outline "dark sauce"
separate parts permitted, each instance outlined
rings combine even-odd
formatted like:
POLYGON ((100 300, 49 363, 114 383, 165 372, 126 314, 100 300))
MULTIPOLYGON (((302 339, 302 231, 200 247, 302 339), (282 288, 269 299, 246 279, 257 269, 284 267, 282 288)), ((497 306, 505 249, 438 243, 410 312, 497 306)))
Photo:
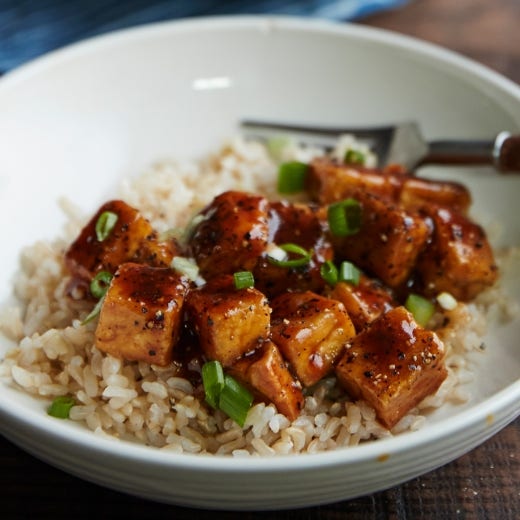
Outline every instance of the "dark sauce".
POLYGON ((197 337, 193 330, 185 322, 182 327, 178 342, 174 347, 172 362, 176 367, 178 372, 178 376, 187 379, 194 387, 202 383, 201 373, 202 367, 207 360, 202 351, 197 337))

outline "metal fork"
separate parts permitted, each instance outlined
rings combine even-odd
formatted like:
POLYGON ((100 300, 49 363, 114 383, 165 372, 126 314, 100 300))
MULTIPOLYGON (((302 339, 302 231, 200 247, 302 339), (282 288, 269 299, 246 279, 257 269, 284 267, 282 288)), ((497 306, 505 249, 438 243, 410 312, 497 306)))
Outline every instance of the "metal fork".
POLYGON ((246 138, 267 139, 277 135, 289 135, 297 141, 303 144, 319 146, 329 150, 333 148, 336 140, 341 134, 351 134, 361 142, 366 143, 377 156, 380 167, 394 162, 401 164, 411 171, 428 164, 492 165, 502 173, 520 173, 520 135, 513 135, 505 130, 489 140, 445 140, 427 141, 423 138, 419 126, 414 122, 405 122, 400 124, 377 127, 331 127, 291 124, 245 119, 240 124, 243 134, 246 138))

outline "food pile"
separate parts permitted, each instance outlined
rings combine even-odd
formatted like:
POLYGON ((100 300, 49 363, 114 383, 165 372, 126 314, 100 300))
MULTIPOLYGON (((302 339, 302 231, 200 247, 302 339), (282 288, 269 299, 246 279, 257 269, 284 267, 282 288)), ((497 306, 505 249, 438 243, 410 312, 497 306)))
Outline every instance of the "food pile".
POLYGON ((158 232, 138 209, 119 199, 104 203, 65 252, 64 259, 69 276, 65 293, 71 301, 89 301, 92 310, 82 324, 95 323, 95 348, 115 358, 162 367, 175 366, 176 373, 204 390, 205 405, 223 411, 242 427, 253 402, 271 403, 291 421, 296 421, 305 405, 305 398, 319 382, 334 376, 345 393, 355 400, 364 400, 375 410, 378 422, 390 430, 425 397, 435 392, 446 378, 445 348, 434 329, 442 324, 431 322, 436 312, 452 308, 459 302, 468 302, 497 281, 498 270, 484 230, 468 216, 471 200, 468 190, 458 183, 421 179, 395 165, 382 169, 365 167, 359 154, 349 152, 342 161, 321 155, 306 163, 295 161, 280 164, 278 182, 279 200, 246 191, 226 190, 212 199, 182 231, 158 232), (304 193, 306 201, 292 199, 294 193, 304 193))

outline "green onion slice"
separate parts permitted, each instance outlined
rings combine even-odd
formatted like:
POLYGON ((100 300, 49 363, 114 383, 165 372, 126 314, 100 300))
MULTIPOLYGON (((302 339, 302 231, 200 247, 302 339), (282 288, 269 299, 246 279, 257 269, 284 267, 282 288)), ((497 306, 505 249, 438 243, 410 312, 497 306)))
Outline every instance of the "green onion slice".
POLYGON ((354 285, 358 285, 360 280, 360 276, 361 272, 355 265, 347 261, 341 263, 338 276, 338 280, 341 281, 350 283, 354 285))
POLYGON ((76 403, 72 397, 68 396, 60 396, 55 398, 47 410, 48 415, 58 418, 63 419, 69 418, 70 410, 76 403))
POLYGON ((303 191, 308 169, 308 165, 298 161, 283 162, 279 167, 278 176, 278 192, 282 194, 291 194, 303 191))
POLYGON ((220 362, 215 360, 207 362, 202 366, 202 378, 205 394, 205 398, 209 405, 216 409, 220 409, 225 413, 240 426, 243 427, 249 410, 253 401, 253 396, 248 390, 232 377, 224 374, 222 366, 220 362))
POLYGON ((112 273, 105 271, 99 271, 93 279, 90 284, 90 291, 93 296, 98 299, 104 296, 113 277, 112 273))
POLYGON ((100 214, 97 220, 95 226, 95 230, 98 242, 103 242, 109 235, 113 229, 118 219, 118 215, 116 213, 109 211, 105 211, 100 214))
POLYGON ((362 213, 361 204, 356 199, 351 198, 332 204, 328 208, 328 222, 331 233, 336 236, 349 236, 357 233, 361 229, 362 213))
POLYGON ((220 395, 219 408, 240 426, 243 427, 249 410, 251 407, 253 400, 253 395, 244 387, 233 378, 231 376, 225 375, 225 383, 220 395))
POLYGON ((176 271, 180 274, 185 276, 191 280, 196 281, 199 275, 199 269, 196 263, 191 259, 179 256, 174 256, 171 262, 170 267, 176 271))
POLYGON ((208 361, 202 367, 202 378, 206 401, 214 408, 218 410, 219 406, 220 396, 225 384, 223 369, 219 361, 208 361))
POLYGON ((282 135, 278 135, 267 139, 266 143, 266 147, 269 154, 275 161, 280 162, 284 154, 285 149, 291 145, 292 141, 289 136, 282 135))
POLYGON ((295 258, 289 259, 289 258, 281 260, 268 255, 267 257, 269 262, 277 266, 287 268, 300 267, 305 265, 309 263, 313 253, 312 250, 309 251, 298 245, 293 243, 287 243, 278 246, 278 248, 290 254, 298 256, 295 258))
POLYGON ((355 164, 364 165, 366 160, 365 155, 361 152, 357 150, 352 149, 348 149, 345 154, 344 158, 344 162, 348 164, 355 164))
POLYGON ((338 280, 338 270, 332 261, 329 260, 322 264, 320 268, 320 273, 324 281, 330 285, 334 286, 338 280))
POLYGON ((84 325, 90 322, 99 315, 100 312, 105 298, 104 294, 98 301, 93 309, 81 323, 83 325, 84 325))
POLYGON ((433 315, 435 310, 434 304, 429 300, 419 295, 410 292, 405 302, 405 306, 412 314, 415 320, 421 326, 425 327, 433 315))
POLYGON ((244 289, 254 287, 254 283, 255 283, 253 274, 249 271, 240 271, 234 273, 233 278, 234 276, 234 283, 236 289, 244 289))

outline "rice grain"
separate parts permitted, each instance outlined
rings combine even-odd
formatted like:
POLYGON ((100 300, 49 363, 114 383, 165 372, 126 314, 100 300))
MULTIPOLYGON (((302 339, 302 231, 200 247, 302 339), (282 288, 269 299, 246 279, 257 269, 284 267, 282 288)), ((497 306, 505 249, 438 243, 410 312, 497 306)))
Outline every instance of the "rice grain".
MULTIPOLYGON (((95 323, 81 324, 92 305, 78 292, 65 297, 68 278, 62 253, 86 220, 69 201, 61 200, 61 204, 69 218, 64 231, 65 237, 50 243, 39 242, 21 251, 19 273, 13 287, 21 305, 7 307, 0 312, 0 332, 18 344, 0 362, 0 377, 32 394, 50 399, 58 395, 72 395, 77 403, 70 411, 70 420, 84 424, 97 435, 115 440, 122 439, 146 444, 172 452, 207 453, 237 457, 256 456, 266 457, 292 453, 314 453, 427 427, 427 413, 447 402, 462 403, 471 398, 465 385, 474 380, 474 369, 483 353, 482 339, 488 322, 518 318, 519 305, 503 300, 500 285, 483 293, 471 304, 455 302, 445 294, 440 300, 445 309, 433 319, 440 324, 447 317, 452 325, 438 331, 447 351, 448 377, 435 394, 428 397, 398 423, 391 433, 377 422, 375 410, 362 401, 352 402, 339 388, 334 377, 321 380, 307 396, 300 416, 291 422, 271 404, 254 403, 242 429, 221 412, 213 410, 200 397, 201 389, 180 375, 175 367, 159 367, 141 362, 127 362, 101 352, 94 346, 95 323)), ((276 199, 276 166, 264 145, 236 139, 226 144, 220 151, 200 161, 176 161, 159 163, 141 176, 123 181, 120 197, 139 209, 159 232, 187 225, 192 217, 214 196, 229 188, 261 192, 276 199)), ((322 151, 290 144, 283 151, 283 159, 306 161, 322 151)), ((500 266, 504 273, 518 265, 519 249, 515 248, 499 254, 500 266)), ((346 138, 339 147, 352 146, 346 138)))

